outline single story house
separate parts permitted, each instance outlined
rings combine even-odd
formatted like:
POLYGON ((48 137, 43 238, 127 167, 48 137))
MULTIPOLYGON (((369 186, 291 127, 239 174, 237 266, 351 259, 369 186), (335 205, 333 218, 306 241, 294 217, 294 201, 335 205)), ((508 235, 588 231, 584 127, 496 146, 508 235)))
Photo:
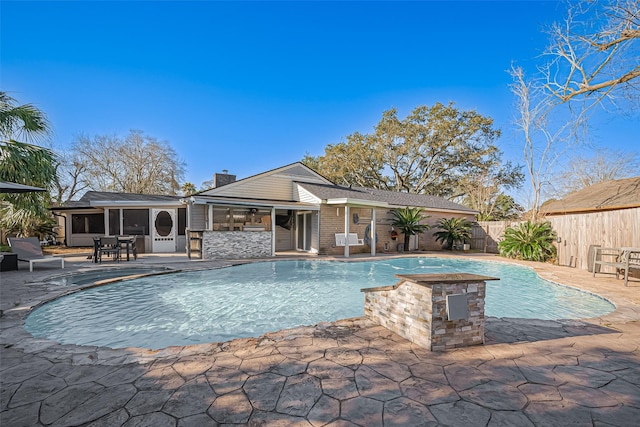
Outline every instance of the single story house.
MULTIPOLYGON (((144 235, 147 252, 162 252, 187 251, 207 259, 272 257, 279 253, 290 251, 300 251, 315 254, 348 256, 354 253, 396 252, 404 240, 391 225, 391 210, 408 206, 423 208, 429 224, 433 224, 441 218, 464 217, 473 220, 477 211, 439 197, 357 187, 338 186, 303 164, 298 162, 236 181, 234 175, 214 174, 214 188, 186 197, 131 195, 128 203, 124 203, 127 196, 119 193, 87 193, 78 203, 89 197, 91 210, 71 205, 54 209, 56 213, 66 216, 67 231, 66 240, 69 245, 85 245, 92 236, 78 237, 79 232, 86 235, 97 234, 134 234, 144 235), (94 221, 103 224, 96 234, 88 227, 73 227, 73 216, 96 214, 94 221), (143 230, 133 230, 129 219, 133 202, 136 209, 147 211, 138 213, 148 219, 143 230), (173 224, 178 227, 167 234, 168 224, 173 224), (159 225, 166 229, 157 231, 159 225)), ((421 235, 412 237, 410 249, 432 250, 441 248, 429 231, 421 235)))

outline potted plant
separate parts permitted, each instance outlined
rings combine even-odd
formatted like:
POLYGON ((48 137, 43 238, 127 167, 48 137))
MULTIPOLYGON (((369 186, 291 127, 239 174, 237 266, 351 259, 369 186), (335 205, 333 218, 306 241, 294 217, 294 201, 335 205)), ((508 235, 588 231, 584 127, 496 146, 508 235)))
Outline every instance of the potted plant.
POLYGON ((462 217, 441 218, 438 222, 436 227, 442 230, 434 233, 433 234, 438 242, 442 242, 442 248, 450 250, 459 243, 463 244, 463 249, 467 250, 470 248, 471 230, 473 223, 462 217))
POLYGON ((414 208, 406 207, 392 210, 391 212, 394 218, 391 225, 399 230, 400 233, 404 234, 404 240, 403 247, 405 252, 409 250, 409 246, 410 236, 423 233, 431 227, 427 224, 423 224, 420 222, 429 217, 422 215, 422 208, 414 208))

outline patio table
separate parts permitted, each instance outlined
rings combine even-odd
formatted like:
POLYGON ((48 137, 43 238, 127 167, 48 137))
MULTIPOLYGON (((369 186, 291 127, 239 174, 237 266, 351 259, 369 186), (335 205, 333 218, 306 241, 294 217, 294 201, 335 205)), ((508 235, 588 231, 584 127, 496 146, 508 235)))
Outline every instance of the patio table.
MULTIPOLYGON (((118 242, 125 248, 126 252, 126 260, 130 262, 130 255, 133 254, 135 260, 137 257, 137 253, 135 243, 137 236, 117 236, 118 242)), ((100 244, 101 237, 94 237, 94 243, 93 262, 96 263, 98 262, 98 252, 100 244)), ((107 235, 102 237, 108 237, 107 235)))
POLYGON ((137 236, 118 236, 118 241, 121 245, 125 245, 126 253, 126 260, 130 262, 130 254, 131 252, 136 260, 137 258, 137 253, 135 243, 137 236))

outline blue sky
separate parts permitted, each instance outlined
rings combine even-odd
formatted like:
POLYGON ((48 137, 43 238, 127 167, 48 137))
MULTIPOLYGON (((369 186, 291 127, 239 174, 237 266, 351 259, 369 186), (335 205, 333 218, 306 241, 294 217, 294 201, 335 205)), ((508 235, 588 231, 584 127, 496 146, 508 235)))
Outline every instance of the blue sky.
MULTIPOLYGON (((119 1, 15 2, 1 1, 0 87, 22 103, 33 103, 47 113, 54 129, 53 148, 65 150, 77 135, 125 134, 135 128, 170 143, 187 166, 186 180, 199 185, 225 169, 241 178, 301 160, 305 154, 320 155, 327 144, 337 143, 353 132, 371 132, 385 110, 395 106, 403 118, 414 106, 453 101, 460 109, 473 109, 492 118, 504 134, 498 142, 506 158, 522 164, 519 134, 513 129, 514 100, 508 88, 510 78, 506 71, 514 61, 530 69, 548 42, 543 27, 564 17, 563 3, 554 1, 296 2, 219 2, 119 1)), ((591 139, 597 146, 635 151, 639 126, 630 118, 608 117, 601 119, 591 139)))

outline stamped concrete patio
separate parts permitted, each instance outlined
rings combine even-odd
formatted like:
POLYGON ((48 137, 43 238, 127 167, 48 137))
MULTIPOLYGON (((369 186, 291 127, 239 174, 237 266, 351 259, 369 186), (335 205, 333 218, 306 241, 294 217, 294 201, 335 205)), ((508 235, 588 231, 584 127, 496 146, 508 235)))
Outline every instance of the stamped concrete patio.
MULTIPOLYGON (((553 265, 521 263, 534 267, 543 278, 581 288, 602 295, 616 304, 616 311, 601 318, 555 322, 548 321, 489 318, 486 323, 486 345, 444 352, 429 352, 362 318, 275 332, 256 338, 151 351, 142 349, 115 349, 69 345, 32 337, 22 326, 30 308, 71 289, 46 283, 46 277, 60 274, 62 270, 40 265, 33 271, 2 272, 0 276, 0 426, 214 426, 219 425, 324 426, 638 426, 640 418, 640 282, 634 281, 625 289, 620 281, 602 275, 594 279, 587 272, 553 265)), ((126 266, 160 263, 180 269, 221 268, 229 262, 189 261, 182 256, 155 256, 147 254, 126 266)), ((65 272, 96 268, 82 257, 67 258, 65 272)), ((474 255, 487 260, 493 256, 474 255)))

